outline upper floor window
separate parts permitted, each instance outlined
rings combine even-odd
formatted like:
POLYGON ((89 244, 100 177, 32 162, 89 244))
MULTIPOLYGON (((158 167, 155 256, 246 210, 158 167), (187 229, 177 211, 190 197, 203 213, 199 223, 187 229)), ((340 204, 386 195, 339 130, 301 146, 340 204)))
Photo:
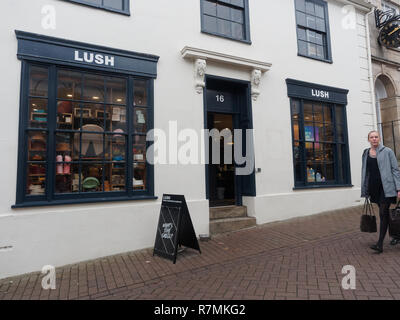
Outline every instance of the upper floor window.
POLYGON ((328 62, 331 62, 331 55, 328 14, 327 3, 321 0, 295 0, 296 14, 297 33, 298 47, 298 54, 302 56, 308 57, 328 62))
POLYGON ((249 16, 249 11, 248 0, 201 0, 202 30, 203 32, 245 42, 250 43, 249 16))
POLYGON ((66 1, 78 3, 106 10, 124 14, 129 15, 130 15, 130 11, 129 0, 66 0, 66 1))

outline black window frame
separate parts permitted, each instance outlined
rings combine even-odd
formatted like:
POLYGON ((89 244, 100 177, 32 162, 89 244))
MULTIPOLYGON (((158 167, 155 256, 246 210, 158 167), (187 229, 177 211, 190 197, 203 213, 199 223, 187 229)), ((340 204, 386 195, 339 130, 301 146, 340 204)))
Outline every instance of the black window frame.
POLYGON ((292 142, 293 160, 294 190, 299 189, 319 188, 340 187, 351 187, 350 158, 349 149, 346 105, 337 103, 317 101, 305 98, 297 97, 290 97, 290 108, 291 122, 292 142), (304 125, 304 103, 319 104, 330 107, 333 126, 333 131, 334 141, 318 141, 322 144, 331 144, 335 145, 334 160, 334 168, 335 180, 332 180, 324 182, 309 182, 307 178, 307 172, 306 143, 311 141, 306 141, 304 125), (338 137, 337 128, 338 124, 336 120, 336 108, 343 108, 343 122, 338 125, 343 125, 343 141, 339 141, 338 137), (343 171, 343 180, 338 180, 339 171, 338 170, 338 150, 340 146, 344 151, 342 163, 343 171), (299 143, 299 149, 301 168, 300 177, 297 177, 296 168, 296 143, 299 143), (298 120, 294 120, 293 108, 292 107, 294 101, 298 101, 300 107, 298 120), (299 140, 295 140, 294 123, 296 121, 298 122, 299 140))
POLYGON ((321 0, 295 0, 294 3, 295 10, 296 28, 296 35, 298 51, 298 56, 312 59, 323 62, 329 63, 333 63, 332 56, 332 52, 330 35, 328 5, 327 1, 321 0), (297 1, 311 2, 318 5, 323 6, 324 10, 325 22, 325 32, 321 32, 321 31, 315 28, 306 27, 302 25, 300 25, 297 16, 298 11, 302 13, 307 14, 306 12, 299 10, 297 5, 297 1), (325 58, 321 58, 317 56, 310 55, 301 53, 300 50, 299 41, 304 41, 299 38, 299 28, 304 29, 307 33, 307 29, 314 32, 317 32, 324 35, 322 40, 326 56, 325 58))
MULTIPOLYGON (((146 160, 146 190, 133 190, 132 180, 134 159, 133 154, 133 136, 144 135, 136 132, 133 125, 134 113, 134 108, 147 108, 147 131, 154 128, 154 78, 101 70, 88 69, 76 66, 68 66, 36 61, 22 60, 20 99, 19 139, 18 154, 17 185, 16 204, 12 208, 40 206, 117 201, 137 200, 158 199, 154 195, 154 165, 146 160), (57 127, 57 113, 55 109, 57 98, 57 70, 69 70, 111 77, 125 78, 127 82, 127 99, 126 103, 127 113, 127 123, 126 164, 125 177, 126 187, 124 191, 113 191, 68 193, 64 194, 55 192, 55 181, 54 177, 56 170, 56 133, 60 131, 57 127), (27 187, 28 157, 28 136, 26 132, 32 131, 29 126, 29 70, 31 66, 43 67, 48 68, 48 117, 46 129, 34 129, 34 131, 47 131, 46 189, 44 195, 30 195, 26 193, 27 187), (134 96, 134 86, 135 80, 147 80, 147 106, 135 106, 133 102, 134 96)), ((146 150, 152 145, 153 141, 146 141, 146 150)))
MULTIPOLYGON (((231 36, 226 35, 222 33, 214 32, 206 30, 204 26, 204 14, 205 16, 204 9, 204 1, 207 1, 205 0, 200 0, 200 4, 201 10, 200 9, 201 19, 201 32, 207 34, 220 37, 227 39, 236 41, 248 44, 251 44, 250 29, 250 24, 249 5, 249 1, 247 0, 243 0, 244 4, 243 9, 243 19, 244 37, 243 39, 239 39, 231 36)), ((224 4, 231 7, 235 7, 235 5, 229 4, 225 2, 224 4)), ((218 2, 221 0, 211 0, 214 2, 218 2)), ((230 21, 233 22, 235 21, 230 21)))
POLYGON ((130 0, 122 0, 123 10, 119 10, 114 8, 108 7, 104 5, 104 0, 101 0, 103 4, 101 5, 94 4, 84 0, 62 0, 65 1, 70 2, 100 9, 129 16, 130 16, 130 0))

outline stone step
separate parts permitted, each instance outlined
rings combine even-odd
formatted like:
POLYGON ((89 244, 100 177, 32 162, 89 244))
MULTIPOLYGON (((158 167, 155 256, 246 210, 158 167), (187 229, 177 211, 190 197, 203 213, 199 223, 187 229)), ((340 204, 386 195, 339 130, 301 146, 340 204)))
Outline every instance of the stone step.
POLYGON ((229 218, 247 217, 247 207, 243 206, 226 206, 222 207, 218 207, 210 208, 210 220, 229 218))
POLYGON ((252 217, 239 217, 237 218, 230 218, 211 220, 210 223, 210 234, 213 235, 230 232, 239 230, 256 226, 256 218, 252 217))

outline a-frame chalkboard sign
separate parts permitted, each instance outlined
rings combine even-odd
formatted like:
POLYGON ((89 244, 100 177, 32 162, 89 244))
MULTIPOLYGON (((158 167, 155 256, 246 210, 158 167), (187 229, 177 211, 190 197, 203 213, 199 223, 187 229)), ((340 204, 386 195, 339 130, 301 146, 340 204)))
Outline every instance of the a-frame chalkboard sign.
POLYGON ((178 248, 179 247, 183 246, 197 250, 201 253, 199 245, 188 209, 184 195, 171 195, 165 194, 163 196, 157 230, 153 254, 172 260, 174 264, 176 263, 178 248))

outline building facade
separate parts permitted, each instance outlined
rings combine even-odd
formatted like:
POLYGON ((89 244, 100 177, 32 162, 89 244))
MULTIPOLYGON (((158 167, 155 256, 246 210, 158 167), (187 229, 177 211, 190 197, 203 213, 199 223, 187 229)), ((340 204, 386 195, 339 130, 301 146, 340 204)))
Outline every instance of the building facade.
MULTIPOLYGON (((372 5, 360 0, 302 0, 266 1, 244 0, 176 0, 167 2, 159 0, 56 0, 18 1, 6 0, 3 4, 0 35, 3 43, 1 54, 3 77, 1 89, 6 113, 2 118, 1 134, 3 179, 0 202, 0 278, 39 270, 45 265, 57 266, 153 246, 163 194, 185 194, 196 234, 210 234, 210 207, 230 204, 247 207, 248 214, 261 224, 360 204, 361 152, 367 146, 366 135, 376 125, 368 22, 372 5), (235 129, 235 139, 242 133, 241 163, 206 164, 217 151, 207 146, 206 129, 235 129), (146 134, 153 129, 155 140, 146 139, 146 134)), ((223 143, 237 146, 239 138, 223 143)))
MULTIPOLYGON (((371 32, 370 34, 372 66, 375 92, 374 101, 376 106, 375 110, 377 121, 377 127, 383 137, 384 143, 386 145, 394 150, 398 159, 400 159, 400 131, 399 127, 400 121, 400 101, 398 97, 400 86, 400 78, 399 74, 400 66, 400 51, 396 45, 388 47, 379 41, 381 30, 386 27, 377 25, 376 16, 370 15, 369 20, 369 24, 371 32)), ((381 10, 382 13, 388 13, 393 16, 400 15, 400 1, 381 0, 373 2, 377 10, 381 10)))

